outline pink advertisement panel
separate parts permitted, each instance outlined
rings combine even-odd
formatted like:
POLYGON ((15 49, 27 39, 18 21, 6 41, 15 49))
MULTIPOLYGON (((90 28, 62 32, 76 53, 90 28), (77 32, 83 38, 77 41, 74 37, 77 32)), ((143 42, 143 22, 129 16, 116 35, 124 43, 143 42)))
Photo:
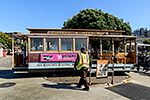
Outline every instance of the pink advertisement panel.
POLYGON ((40 59, 41 57, 41 62, 45 62, 56 61, 75 61, 77 57, 77 53, 49 53, 45 54, 41 54, 40 59))

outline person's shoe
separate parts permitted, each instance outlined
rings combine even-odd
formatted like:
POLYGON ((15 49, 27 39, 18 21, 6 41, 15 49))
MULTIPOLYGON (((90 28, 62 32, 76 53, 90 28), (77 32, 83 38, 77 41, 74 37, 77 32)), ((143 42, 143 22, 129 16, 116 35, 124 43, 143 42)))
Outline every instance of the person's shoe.
POLYGON ((84 88, 81 90, 88 91, 90 91, 88 90, 90 89, 84 88))
POLYGON ((142 70, 142 72, 145 72, 145 70, 142 70))
POLYGON ((77 88, 81 88, 81 86, 77 86, 79 85, 75 86, 77 88))
POLYGON ((148 73, 148 71, 145 71, 145 73, 148 73))

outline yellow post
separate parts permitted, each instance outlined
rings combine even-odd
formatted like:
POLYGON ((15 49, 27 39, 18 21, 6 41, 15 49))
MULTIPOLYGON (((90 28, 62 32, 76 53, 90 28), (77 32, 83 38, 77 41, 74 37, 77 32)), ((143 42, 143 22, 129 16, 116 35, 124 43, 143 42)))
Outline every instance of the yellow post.
POLYGON ((112 38, 112 54, 114 58, 114 38, 112 38))
POLYGON ((73 51, 75 51, 75 38, 73 38, 73 51))
POLYGON ((121 42, 119 42, 119 53, 121 50, 121 42))
POLYGON ((43 43, 44 48, 43 46, 43 51, 46 52, 46 47, 47 47, 46 43, 46 39, 44 36, 43 43))
POLYGON ((123 39, 124 45, 124 64, 126 64, 126 38, 123 39))
POLYGON ((136 63, 137 57, 136 59, 137 51, 137 44, 136 39, 134 40, 135 44, 134 47, 135 45, 135 52, 134 50, 135 56, 135 65, 136 63))
POLYGON ((61 39, 59 37, 59 43, 58 41, 59 45, 59 53, 61 50, 61 39))
POLYGON ((32 50, 30 49, 31 47, 31 40, 32 39, 28 38, 28 48, 29 52, 32 50))
POLYGON ((100 60, 102 60, 102 38, 100 38, 100 60))
POLYGON ((132 49, 132 43, 130 39, 130 53, 132 49))

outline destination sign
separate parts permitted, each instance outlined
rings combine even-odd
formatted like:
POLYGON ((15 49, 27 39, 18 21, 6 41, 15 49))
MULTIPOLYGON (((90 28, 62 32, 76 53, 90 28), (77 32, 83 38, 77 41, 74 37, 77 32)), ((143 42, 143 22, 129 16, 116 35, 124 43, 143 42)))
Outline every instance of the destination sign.
POLYGON ((104 32, 81 32, 67 31, 48 31, 47 34, 83 34, 96 35, 102 35, 106 33, 104 32))

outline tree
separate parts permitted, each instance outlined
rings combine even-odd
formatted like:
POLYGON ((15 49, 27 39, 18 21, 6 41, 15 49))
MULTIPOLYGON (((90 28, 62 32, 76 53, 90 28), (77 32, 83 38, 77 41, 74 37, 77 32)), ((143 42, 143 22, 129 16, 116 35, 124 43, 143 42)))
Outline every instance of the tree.
POLYGON ((144 44, 150 44, 150 39, 146 39, 142 41, 144 44))
MULTIPOLYGON (((124 31, 126 32, 122 34, 131 35, 132 33, 131 27, 128 24, 124 23, 121 21, 116 17, 110 14, 106 13, 105 13, 99 9, 100 10, 94 9, 87 9, 85 10, 81 10, 78 14, 74 15, 71 19, 69 17, 67 22, 64 21, 63 27, 61 28, 66 29, 91 29, 108 30, 119 30, 124 31)), ((110 45, 110 42, 106 41, 108 42, 103 42, 103 47, 104 49, 108 49, 110 45)))
POLYGON ((81 10, 78 14, 74 15, 71 19, 69 17, 68 21, 64 22, 63 27, 61 28, 66 29, 92 29, 109 30, 119 30, 124 31, 126 32, 122 34, 131 35, 132 33, 131 27, 128 24, 124 23, 121 21, 116 17, 110 14, 106 13, 105 13, 99 9, 100 10, 94 9, 87 9, 85 10, 81 10))
POLYGON ((12 39, 9 35, 5 34, 2 32, 0 32, 0 42, 4 44, 3 45, 7 48, 12 48, 12 39))

